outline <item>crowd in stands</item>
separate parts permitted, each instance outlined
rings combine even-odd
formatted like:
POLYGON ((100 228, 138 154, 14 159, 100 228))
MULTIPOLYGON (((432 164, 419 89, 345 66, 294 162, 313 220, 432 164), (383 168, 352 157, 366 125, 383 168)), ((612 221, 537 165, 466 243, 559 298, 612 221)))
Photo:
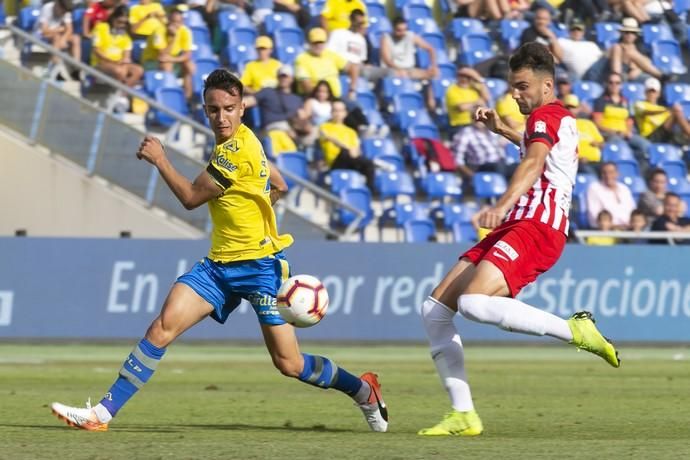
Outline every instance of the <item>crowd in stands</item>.
MULTIPOLYGON (((450 203, 475 209, 474 201, 489 201, 499 195, 520 156, 516 148, 472 119, 477 106, 493 106, 505 123, 521 131, 525 122, 507 84, 507 59, 513 49, 525 42, 538 41, 549 48, 559 64, 555 83, 560 100, 575 116, 580 134, 580 169, 575 187, 572 220, 574 229, 621 229, 688 230, 690 191, 687 175, 690 104, 690 83, 687 78, 690 1, 606 0, 339 0, 187 0, 102 0, 86 4, 71 0, 57 0, 25 7, 40 11, 32 29, 46 41, 163 103, 171 92, 183 100, 181 112, 195 116, 201 114, 200 90, 205 75, 215 66, 224 65, 237 73, 246 87, 247 121, 262 138, 268 154, 288 168, 296 151, 311 168, 312 178, 347 200, 349 188, 365 187, 364 207, 373 196, 386 200, 384 215, 389 216, 401 203, 423 204, 411 218, 439 223, 458 240, 477 237, 459 208, 457 221, 442 216, 450 203), (338 191, 332 176, 342 170, 354 171, 351 184, 338 191), (416 138, 436 141, 417 143, 416 138)), ((62 77, 87 80, 75 70, 62 77)), ((603 238, 590 243, 607 244, 616 240, 603 238)))

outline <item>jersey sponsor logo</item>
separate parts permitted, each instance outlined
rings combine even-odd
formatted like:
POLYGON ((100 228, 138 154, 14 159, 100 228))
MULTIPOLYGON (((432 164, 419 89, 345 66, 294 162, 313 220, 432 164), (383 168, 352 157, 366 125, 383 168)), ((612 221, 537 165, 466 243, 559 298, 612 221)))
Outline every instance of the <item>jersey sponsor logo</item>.
POLYGON ((217 164, 222 167, 232 172, 236 170, 237 170, 237 166, 225 157, 221 155, 217 155, 216 160, 217 164))
POLYGON ((546 133, 546 124, 545 122, 540 120, 541 121, 536 121, 534 127, 534 131, 537 133, 546 133))
POLYGON ((493 255, 498 258, 507 261, 509 261, 509 259, 505 256, 497 251, 493 251, 493 255))
POLYGON ((499 240, 494 246, 495 248, 500 250, 504 253, 509 257, 511 261, 515 261, 519 256, 516 250, 510 245, 503 240, 499 240))
POLYGON ((256 293, 248 296, 247 299, 253 306, 268 306, 274 308, 276 304, 276 298, 269 295, 256 293))
POLYGON ((227 142, 222 146, 223 150, 227 150, 233 153, 237 152, 239 149, 238 140, 234 139, 227 142))

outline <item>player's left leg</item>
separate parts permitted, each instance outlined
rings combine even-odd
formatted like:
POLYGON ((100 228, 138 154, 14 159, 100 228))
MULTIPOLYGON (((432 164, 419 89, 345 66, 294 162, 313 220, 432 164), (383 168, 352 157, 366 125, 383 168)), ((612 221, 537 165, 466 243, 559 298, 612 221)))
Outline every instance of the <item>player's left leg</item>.
POLYGON ((372 431, 386 432, 388 423, 387 408, 382 397, 379 383, 375 374, 368 372, 359 377, 355 376, 339 366, 329 358, 305 353, 301 354, 293 326, 286 324, 267 324, 262 321, 261 328, 265 343, 275 366, 283 375, 297 379, 310 385, 325 389, 332 388, 340 391, 351 397, 361 409, 372 431))

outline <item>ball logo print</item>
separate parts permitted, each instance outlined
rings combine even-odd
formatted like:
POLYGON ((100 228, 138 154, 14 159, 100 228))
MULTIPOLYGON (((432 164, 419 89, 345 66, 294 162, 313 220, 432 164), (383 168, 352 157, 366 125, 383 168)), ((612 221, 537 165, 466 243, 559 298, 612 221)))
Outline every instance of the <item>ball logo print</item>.
POLYGON ((309 275, 296 275, 288 279, 284 282, 279 290, 277 297, 277 308, 284 320, 296 327, 309 327, 315 325, 325 316, 329 302, 328 292, 322 282, 316 277, 309 275))

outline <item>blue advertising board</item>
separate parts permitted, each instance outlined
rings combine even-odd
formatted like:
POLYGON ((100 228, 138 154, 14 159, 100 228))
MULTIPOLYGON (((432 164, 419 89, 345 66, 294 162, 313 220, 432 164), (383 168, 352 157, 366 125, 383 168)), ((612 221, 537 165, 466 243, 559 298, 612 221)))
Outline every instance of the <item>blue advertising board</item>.
MULTIPOLYGON (((0 238, 0 338, 140 338, 156 314, 176 277, 187 270, 207 252, 207 241, 187 240, 0 238)), ((614 340, 635 341, 690 341, 690 247, 652 246, 626 246, 596 247, 569 245, 556 266, 522 291, 519 299, 563 317, 584 309, 594 313, 602 330, 614 340)), ((315 327, 299 330, 299 336, 306 339, 340 340, 423 341, 425 337, 419 317, 421 303, 452 265, 465 246, 449 244, 399 244, 315 242, 298 242, 286 252, 294 273, 309 273, 321 278, 330 294, 330 307, 324 320, 315 327)), ((187 332, 183 337, 193 339, 261 339, 254 311, 244 302, 223 326, 209 319, 187 332)), ((535 337, 513 334, 458 317, 456 322, 464 340, 541 340, 535 337)))

